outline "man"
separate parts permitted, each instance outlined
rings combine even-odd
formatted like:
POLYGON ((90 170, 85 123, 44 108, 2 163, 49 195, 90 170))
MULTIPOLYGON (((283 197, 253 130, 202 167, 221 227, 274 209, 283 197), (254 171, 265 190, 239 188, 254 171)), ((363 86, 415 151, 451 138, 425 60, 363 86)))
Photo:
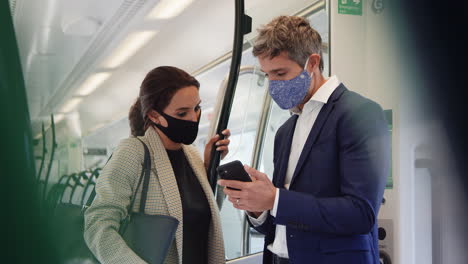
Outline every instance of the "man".
POLYGON ((279 106, 294 113, 277 131, 274 144, 274 164, 273 183, 266 175, 247 166, 246 171, 251 175, 253 182, 219 180, 220 185, 241 190, 223 189, 235 208, 248 211, 250 224, 265 236, 264 263, 316 263, 320 264, 367 263, 379 264, 377 232, 377 217, 389 168, 389 137, 386 122, 381 107, 374 102, 350 91, 334 76, 327 79, 322 75, 323 67, 321 37, 304 18, 280 16, 261 28, 253 50, 254 56, 258 57, 261 68, 268 78, 270 95, 279 106))

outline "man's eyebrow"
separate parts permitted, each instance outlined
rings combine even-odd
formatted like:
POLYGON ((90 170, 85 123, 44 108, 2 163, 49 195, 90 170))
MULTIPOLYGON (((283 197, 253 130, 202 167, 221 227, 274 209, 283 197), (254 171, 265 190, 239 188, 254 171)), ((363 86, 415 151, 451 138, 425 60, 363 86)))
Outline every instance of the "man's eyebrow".
MULTIPOLYGON (((277 72, 286 70, 286 68, 275 68, 277 69, 273 69, 268 72, 274 73, 278 73, 277 72)), ((266 74, 268 73, 266 72, 261 69, 260 70, 260 71, 266 74)))

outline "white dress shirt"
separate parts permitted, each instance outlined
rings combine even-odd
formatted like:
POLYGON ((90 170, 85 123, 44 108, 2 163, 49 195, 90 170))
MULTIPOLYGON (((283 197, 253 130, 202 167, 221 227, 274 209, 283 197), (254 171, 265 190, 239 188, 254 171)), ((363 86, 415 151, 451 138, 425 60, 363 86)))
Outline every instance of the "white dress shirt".
MULTIPOLYGON (((284 185, 285 189, 289 189, 290 184, 300 156, 307 139, 316 120, 318 115, 324 104, 326 104, 329 98, 334 91, 340 84, 340 82, 336 76, 332 76, 322 85, 305 105, 301 111, 296 108, 290 111, 298 115, 298 117, 293 137, 289 159, 284 185)), ((275 239, 273 243, 267 246, 270 251, 282 258, 289 258, 288 253, 286 235, 286 226, 282 225, 276 225, 275 239)), ((248 215, 251 222, 254 226, 259 226, 266 220, 268 211, 264 211, 257 219, 248 215)), ((280 192, 277 187, 274 205, 273 209, 269 211, 272 216, 276 217, 280 192)))

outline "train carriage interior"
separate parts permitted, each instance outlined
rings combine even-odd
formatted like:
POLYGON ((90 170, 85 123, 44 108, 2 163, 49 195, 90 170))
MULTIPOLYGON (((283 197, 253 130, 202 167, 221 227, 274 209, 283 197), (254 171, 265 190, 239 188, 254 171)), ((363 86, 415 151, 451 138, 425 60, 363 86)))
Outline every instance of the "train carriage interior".
MULTIPOLYGON (((33 0, 9 0, 9 11, 16 39, 29 112, 38 205, 49 203, 84 205, 104 165, 120 141, 130 135, 128 111, 137 98, 141 81, 148 71, 158 66, 171 65, 185 70, 200 82, 201 116, 198 135, 194 144, 201 154, 209 138, 216 134, 233 63, 236 20, 236 3, 245 1, 181 0, 33 0)), ((251 19, 251 32, 242 36, 241 59, 228 124, 231 134, 230 152, 220 164, 237 160, 273 176, 273 148, 276 130, 292 115, 289 111, 283 110, 268 95, 268 81, 251 49, 258 34, 257 28, 280 15, 296 15, 306 18, 321 35, 324 66, 323 74, 327 77, 335 75, 349 88, 377 102, 384 110, 391 139, 391 163, 381 207, 378 215, 380 264, 458 264, 467 263, 467 190, 459 171, 447 126, 439 118, 428 118, 435 110, 428 105, 421 83, 425 83, 424 73, 412 55, 413 49, 407 42, 409 31, 401 30, 405 19, 399 19, 398 8, 391 0, 250 0, 243 3, 245 12, 251 19)), ((245 264, 262 263, 264 236, 248 225, 245 213, 233 207, 222 194, 219 186, 216 199, 219 206, 227 263, 245 264)))

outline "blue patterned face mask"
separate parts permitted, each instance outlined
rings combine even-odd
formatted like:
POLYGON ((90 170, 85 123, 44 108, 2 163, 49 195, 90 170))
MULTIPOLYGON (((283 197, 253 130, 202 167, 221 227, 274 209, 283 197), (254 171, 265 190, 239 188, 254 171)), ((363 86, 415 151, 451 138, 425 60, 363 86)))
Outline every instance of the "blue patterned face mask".
POLYGON ((290 109, 300 104, 305 97, 309 89, 311 82, 312 76, 306 70, 308 59, 303 70, 299 75, 292 79, 288 80, 269 80, 269 92, 274 101, 278 104, 280 108, 285 109, 290 109))

